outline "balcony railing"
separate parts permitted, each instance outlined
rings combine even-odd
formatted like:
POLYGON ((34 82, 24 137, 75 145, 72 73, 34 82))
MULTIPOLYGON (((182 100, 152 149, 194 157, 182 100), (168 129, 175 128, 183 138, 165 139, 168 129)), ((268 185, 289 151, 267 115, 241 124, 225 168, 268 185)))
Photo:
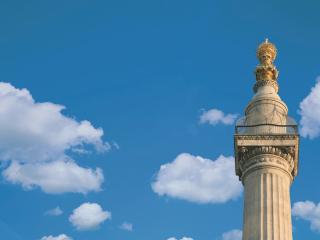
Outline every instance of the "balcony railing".
POLYGON ((298 135, 298 129, 297 125, 286 125, 266 124, 258 124, 256 125, 236 125, 235 128, 235 133, 239 135, 256 135, 254 134, 261 135, 280 134, 298 135))

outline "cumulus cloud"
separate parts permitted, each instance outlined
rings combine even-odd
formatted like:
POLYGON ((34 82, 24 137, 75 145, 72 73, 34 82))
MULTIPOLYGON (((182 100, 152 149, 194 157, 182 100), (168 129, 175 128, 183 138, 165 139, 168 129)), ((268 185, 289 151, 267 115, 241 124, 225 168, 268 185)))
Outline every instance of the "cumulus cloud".
POLYGON ((133 231, 133 224, 126 222, 122 223, 119 227, 121 229, 127 231, 133 231))
POLYGON ((75 162, 71 160, 59 161, 20 164, 14 160, 9 167, 3 171, 3 175, 7 180, 13 183, 19 183, 26 189, 31 189, 36 186, 40 187, 45 193, 58 194, 68 192, 86 193, 90 191, 99 191, 102 183, 104 179, 102 170, 98 168, 95 170, 78 166, 75 162))
POLYGON ((300 125, 301 126, 300 133, 303 137, 308 137, 312 139, 319 136, 320 134, 320 76, 317 80, 316 84, 311 90, 311 91, 308 96, 304 98, 300 104, 300 110, 298 111, 301 116, 300 125))
POLYGON ((45 215, 55 216, 59 216, 63 214, 63 212, 59 206, 56 206, 58 207, 49 210, 45 212, 45 215))
POLYGON ((238 115, 236 114, 226 114, 222 111, 218 109, 211 109, 207 111, 203 111, 200 117, 200 122, 201 124, 208 123, 212 125, 216 125, 219 123, 221 123, 227 125, 232 125, 235 121, 238 115))
MULTIPOLYGON (((179 239, 182 240, 193 240, 193 238, 187 237, 183 237, 179 239)), ((171 237, 166 240, 180 240, 178 239, 174 237, 171 237)))
POLYGON ((242 191, 242 186, 234 172, 234 158, 221 155, 215 161, 186 153, 182 153, 175 158, 173 162, 162 165, 156 176, 155 180, 152 184, 152 190, 161 196, 166 195, 172 197, 199 203, 223 203, 229 200, 238 198, 242 191))
POLYGON ((63 114, 64 106, 59 105, 48 102, 39 103, 35 101, 30 93, 27 89, 18 89, 8 83, 0 83, 0 161, 5 162, 10 166, 2 173, 6 180, 13 183, 21 184, 26 189, 30 189, 37 186, 48 193, 81 192, 95 191, 99 190, 103 179, 101 169, 94 170, 78 166, 74 160, 70 158, 67 153, 71 151, 78 153, 85 150, 87 145, 92 145, 96 151, 101 152, 109 150, 110 144, 102 142, 103 130, 99 128, 94 128, 89 121, 78 121, 63 114), (69 180, 81 180, 78 187, 75 183, 70 183, 69 180))
POLYGON ((107 211, 104 211, 100 205, 96 203, 83 203, 83 204, 78 207, 78 208, 74 209, 72 214, 70 215, 69 220, 72 224, 78 230, 90 230, 98 228, 100 224, 109 219, 111 219, 111 213, 107 211))
POLYGON ((292 215, 307 221, 310 222, 311 229, 316 231, 320 232, 320 203, 316 204, 314 202, 310 201, 306 201, 302 202, 298 202, 294 203, 292 210, 292 215))
POLYGON ((236 229, 229 231, 222 234, 222 239, 225 240, 242 240, 242 231, 237 229, 236 229))
POLYGON ((72 238, 64 234, 60 234, 62 235, 56 236, 55 237, 51 235, 49 236, 45 236, 40 239, 43 240, 72 240, 72 238))

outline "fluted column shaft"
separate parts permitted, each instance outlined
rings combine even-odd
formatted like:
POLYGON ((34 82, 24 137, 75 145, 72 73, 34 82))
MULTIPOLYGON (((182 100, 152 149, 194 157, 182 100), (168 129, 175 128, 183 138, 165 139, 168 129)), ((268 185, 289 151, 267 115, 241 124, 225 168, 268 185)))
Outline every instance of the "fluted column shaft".
POLYGON ((244 212, 243 240, 292 240, 291 208, 290 203, 290 186, 292 181, 292 177, 288 171, 290 167, 285 160, 277 156, 267 155, 257 155, 253 160, 256 164, 246 171, 242 180, 243 182, 245 191, 244 212))

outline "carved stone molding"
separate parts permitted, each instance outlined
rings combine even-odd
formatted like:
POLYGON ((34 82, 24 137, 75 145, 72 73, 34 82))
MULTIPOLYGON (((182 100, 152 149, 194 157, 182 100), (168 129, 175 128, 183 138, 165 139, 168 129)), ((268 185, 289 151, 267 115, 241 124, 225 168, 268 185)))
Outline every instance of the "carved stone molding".
POLYGON ((236 139, 239 140, 298 140, 299 138, 300 137, 296 134, 297 135, 292 134, 288 135, 289 134, 276 134, 272 135, 235 135, 236 139))
POLYGON ((243 166, 242 176, 241 174, 240 178, 243 182, 247 176, 251 173, 259 169, 265 169, 265 170, 269 168, 281 170, 287 174, 292 181, 293 177, 293 176, 292 172, 294 167, 294 162, 285 160, 282 158, 278 156, 266 155, 262 155, 264 156, 257 156, 250 159, 243 163, 242 168, 243 166))
POLYGON ((275 164, 282 168, 290 174, 292 174, 292 170, 294 169, 295 150, 292 146, 286 147, 259 146, 255 147, 238 147, 238 154, 239 167, 242 173, 240 176, 250 168, 252 168, 254 165, 263 163, 266 165, 270 164, 273 165, 275 164))
POLYGON ((252 167, 255 163, 260 164, 259 159, 267 159, 264 157, 268 156, 270 159, 269 163, 273 164, 272 159, 274 158, 278 159, 278 167, 281 167, 286 171, 294 178, 297 174, 298 168, 299 136, 295 134, 277 134, 273 135, 235 135, 235 154, 236 174, 241 178, 243 174, 247 169, 252 167))
POLYGON ((243 146, 238 148, 238 153, 239 161, 242 162, 247 160, 255 156, 263 154, 270 154, 279 156, 288 161, 292 161, 295 157, 295 151, 294 147, 290 146, 275 147, 273 146, 251 146, 245 147, 243 146))

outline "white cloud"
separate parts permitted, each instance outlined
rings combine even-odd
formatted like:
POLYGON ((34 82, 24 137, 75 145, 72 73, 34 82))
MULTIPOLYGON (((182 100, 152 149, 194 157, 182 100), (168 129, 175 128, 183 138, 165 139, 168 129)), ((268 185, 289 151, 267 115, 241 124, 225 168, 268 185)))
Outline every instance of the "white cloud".
MULTIPOLYGON (((179 240, 193 240, 193 238, 187 237, 183 237, 179 240)), ((178 240, 178 239, 174 237, 171 237, 166 240, 178 240)))
POLYGON ((60 235, 55 237, 51 235, 49 236, 45 236, 40 239, 43 240, 72 240, 72 238, 64 234, 62 234, 60 235))
POLYGON ((56 206, 58 207, 49 210, 45 212, 45 215, 55 216, 59 216, 63 214, 63 212, 59 206, 56 206))
POLYGON ((156 177, 156 181, 152 183, 152 190, 161 196, 166 195, 175 198, 177 198, 199 203, 222 203, 232 199, 239 197, 242 191, 242 186, 234 172, 234 158, 232 157, 219 156, 217 160, 214 161, 186 153, 182 153, 175 158, 173 162, 162 165, 156 177))
POLYGON ((111 219, 111 213, 107 211, 103 211, 103 210, 99 204, 95 203, 84 203, 77 208, 72 211, 74 212, 70 215, 69 220, 76 229, 81 230, 90 230, 98 228, 100 224, 109 219, 111 219))
POLYGON ((126 222, 125 222, 121 224, 119 228, 123 230, 129 231, 133 231, 133 224, 126 222))
POLYGON ((9 167, 3 172, 3 176, 9 181, 13 183, 19 183, 26 189, 31 189, 37 186, 41 188, 45 193, 58 194, 68 192, 86 193, 90 191, 99 191, 104 178, 101 169, 98 168, 95 170, 88 168, 83 168, 79 166, 72 160, 68 160, 66 161, 56 161, 41 163, 31 163, 21 164, 15 161, 13 161, 9 167))
POLYGON ((78 121, 63 114, 64 106, 59 105, 48 102, 41 103, 37 103, 27 89, 18 89, 7 83, 0 83, 0 161, 8 162, 9 166, 3 174, 7 181, 23 185, 27 189, 38 186, 48 193, 77 192, 82 192, 95 191, 99 190, 103 179, 101 169, 94 170, 78 166, 66 153, 73 150, 76 153, 83 151, 84 152, 87 145, 91 145, 99 152, 108 151, 111 145, 102 141, 103 130, 99 128, 94 128, 89 121, 78 121), (68 181, 70 180, 81 179, 78 186, 68 181), (54 175, 61 176, 61 178, 53 178, 54 175), (45 171, 47 175, 40 172, 38 171, 45 171), (66 176, 70 174, 70 178, 66 176))
POLYGON ((237 229, 236 229, 229 231, 222 234, 222 239, 225 240, 242 240, 242 231, 237 229))
POLYGON ((310 222, 311 226, 311 229, 316 231, 320 232, 320 203, 316 204, 311 201, 306 201, 304 202, 298 202, 294 203, 294 205, 292 209, 292 215, 302 219, 310 222))
POLYGON ((304 137, 308 137, 312 139, 319 136, 320 134, 320 76, 317 81, 315 86, 311 89, 311 91, 308 96, 304 98, 302 102, 300 104, 300 110, 298 111, 301 116, 300 125, 301 125, 300 134, 304 137))
POLYGON ((201 124, 208 123, 212 125, 217 125, 215 124, 221 123, 227 125, 232 125, 235 121, 238 115, 236 114, 226 114, 221 111, 222 110, 216 109, 210 109, 212 110, 204 111, 203 111, 200 117, 200 122, 201 124))

